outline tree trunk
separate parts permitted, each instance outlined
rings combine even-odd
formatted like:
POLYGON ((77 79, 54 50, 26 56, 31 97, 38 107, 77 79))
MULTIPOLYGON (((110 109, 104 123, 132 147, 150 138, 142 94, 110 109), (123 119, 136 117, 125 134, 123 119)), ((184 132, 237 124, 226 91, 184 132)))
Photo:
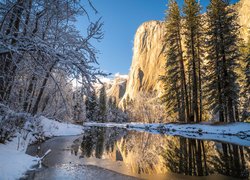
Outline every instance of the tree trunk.
POLYGON ((30 114, 32 106, 33 105, 33 101, 35 96, 37 83, 36 83, 32 91, 32 94, 31 99, 29 103, 28 111, 30 114))
POLYGON ((198 44, 198 81, 199 85, 198 83, 199 95, 199 121, 202 121, 202 113, 203 109, 202 98, 202 83, 201 78, 202 80, 201 75, 201 60, 200 55, 201 57, 200 50, 200 41, 199 37, 197 38, 198 44))
POLYGON ((28 10, 26 10, 26 16, 24 26, 23 35, 26 36, 27 32, 27 27, 29 23, 31 10, 32 6, 32 0, 29 0, 28 5, 28 10))
POLYGON ((194 43, 194 37, 193 30, 191 30, 191 43, 192 59, 192 92, 193 98, 192 102, 193 110, 192 108, 193 113, 195 116, 194 115, 194 120, 197 122, 199 122, 199 118, 198 103, 198 94, 197 81, 196 64, 196 60, 194 43))
POLYGON ((28 110, 29 100, 31 96, 34 86, 34 81, 35 83, 36 79, 35 75, 33 75, 28 87, 26 94, 26 95, 23 106, 23 110, 27 112, 28 110))
MULTIPOLYGON (((17 63, 13 63, 13 61, 11 53, 8 53, 5 60, 5 70, 3 73, 4 76, 2 77, 5 77, 4 84, 1 88, 1 96, 0 101, 8 100, 11 92, 15 76, 16 66, 17 63)), ((15 8, 13 10, 13 15, 12 15, 10 20, 8 29, 6 31, 6 35, 8 35, 10 34, 12 29, 13 29, 13 34, 14 38, 11 39, 11 45, 15 45, 16 43, 16 39, 19 33, 19 28, 22 14, 24 9, 23 8, 24 0, 19 0, 15 3, 17 4, 15 8)))
POLYGON ((50 68, 48 72, 47 72, 42 84, 42 86, 39 91, 37 99, 33 108, 32 113, 34 115, 37 113, 39 105, 40 102, 44 91, 48 80, 51 72, 52 72, 53 69, 56 64, 56 61, 50 68))
POLYGON ((228 106, 227 104, 228 108, 229 121, 231 122, 235 122, 235 118, 233 108, 234 110, 233 105, 233 101, 230 96, 228 99, 228 106))
POLYGON ((180 62, 181 78, 182 80, 181 81, 182 83, 183 93, 182 93, 185 99, 184 98, 185 104, 183 107, 185 107, 186 117, 186 122, 189 122, 190 118, 189 109, 189 105, 188 94, 186 80, 185 71, 184 64, 183 55, 181 42, 180 29, 178 29, 178 42, 179 48, 181 52, 179 53, 181 54, 180 58, 180 62))
POLYGON ((235 112, 235 118, 237 122, 240 122, 239 115, 238 105, 237 104, 234 106, 235 112))

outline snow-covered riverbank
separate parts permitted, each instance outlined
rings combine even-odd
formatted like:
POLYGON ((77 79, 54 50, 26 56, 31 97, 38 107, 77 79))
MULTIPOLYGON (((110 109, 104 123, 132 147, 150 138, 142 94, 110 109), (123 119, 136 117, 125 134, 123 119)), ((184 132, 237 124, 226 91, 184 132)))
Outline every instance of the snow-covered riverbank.
MULTIPOLYGON (((28 145, 34 142, 39 138, 49 138, 57 136, 63 136, 78 135, 84 133, 84 127, 67 123, 63 123, 40 116, 41 117, 31 117, 26 114, 15 113, 7 109, 10 118, 11 117, 16 116, 20 118, 33 118, 33 120, 27 120, 24 129, 18 130, 15 134, 15 136, 4 144, 0 144, 0 179, 17 179, 23 176, 25 172, 31 168, 39 162, 39 158, 30 156, 25 153, 28 145)), ((234 123, 217 125, 205 123, 201 124, 179 124, 177 123, 161 124, 127 123, 118 124, 116 123, 97 123, 91 122, 89 123, 85 123, 84 126, 114 127, 125 128, 140 131, 147 131, 151 133, 161 133, 169 135, 186 137, 187 138, 192 138, 204 140, 215 140, 246 146, 250 146, 250 123, 234 123)))
POLYGON ((99 123, 91 122, 89 123, 85 123, 84 126, 88 126, 109 127, 116 127, 133 129, 135 130, 148 131, 152 133, 161 133, 169 135, 180 136, 188 138, 192 138, 206 140, 216 140, 240 145, 245 146, 250 146, 250 123, 238 123, 218 124, 218 125, 206 123, 200 124, 180 124, 176 123, 160 124, 155 123, 151 124, 141 123, 124 123, 120 124, 112 123, 99 123))
MULTIPOLYGON (((30 155, 25 154, 28 145, 36 141, 36 137, 32 135, 37 133, 33 131, 27 133, 25 139, 22 133, 16 133, 14 138, 10 141, 5 144, 0 144, 0 179, 8 180, 17 179, 23 176, 25 172, 31 168, 38 163, 40 159, 36 157, 28 156, 30 155)), ((39 130, 43 135, 43 138, 48 138, 56 136, 78 135, 83 133, 83 128, 82 126, 65 123, 61 123, 41 116, 41 117, 36 118, 40 125, 39 130)))

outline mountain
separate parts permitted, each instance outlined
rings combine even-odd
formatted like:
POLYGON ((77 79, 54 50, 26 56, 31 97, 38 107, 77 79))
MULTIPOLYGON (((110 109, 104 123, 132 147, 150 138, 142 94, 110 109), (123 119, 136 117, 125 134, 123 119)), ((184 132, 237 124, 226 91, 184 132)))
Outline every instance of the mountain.
POLYGON ((240 0, 235 6, 236 9, 238 13, 239 22, 238 20, 240 27, 241 25, 241 34, 242 38, 246 41, 248 40, 250 33, 249 35, 250 27, 250 0, 240 0))
POLYGON ((164 23, 157 21, 151 21, 143 23, 137 30, 134 40, 133 58, 128 80, 125 96, 123 97, 128 97, 133 99, 137 96, 140 91, 144 92, 155 91, 159 91, 161 88, 161 83, 157 80, 159 80, 159 76, 163 74, 164 72, 165 57, 164 54, 165 47, 164 40, 164 23))
POLYGON ((127 79, 128 79, 127 75, 118 75, 120 74, 114 76, 116 77, 111 82, 109 88, 107 90, 107 95, 108 97, 112 97, 115 98, 117 103, 119 102, 124 95, 126 90, 127 79))
POLYGON ((94 84, 94 88, 96 92, 97 95, 99 95, 101 87, 104 86, 105 86, 106 92, 108 98, 115 98, 117 103, 118 104, 124 95, 126 90, 126 86, 128 78, 128 75, 122 75, 118 73, 111 77, 101 77, 100 80, 103 83, 96 83, 94 84))
MULTIPOLYGON (((141 92, 147 93, 154 92, 160 93, 162 88, 162 84, 159 80, 159 78, 164 72, 164 67, 166 59, 164 52, 165 48, 167 48, 164 42, 164 23, 159 21, 150 21, 142 24, 138 29, 135 35, 134 40, 133 57, 126 89, 123 99, 124 101, 126 98, 133 99, 141 92)), ((250 23, 250 0, 240 0, 237 4, 233 5, 236 9, 238 13, 239 17, 239 23, 241 27, 241 37, 246 41, 249 35, 250 23)))

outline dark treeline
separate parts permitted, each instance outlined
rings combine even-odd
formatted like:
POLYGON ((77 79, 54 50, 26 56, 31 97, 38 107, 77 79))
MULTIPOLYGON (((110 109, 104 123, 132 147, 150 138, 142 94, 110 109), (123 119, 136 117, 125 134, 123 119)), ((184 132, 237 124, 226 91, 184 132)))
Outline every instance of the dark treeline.
MULTIPOLYGON (((244 153, 244 148, 240 146, 231 144, 221 143, 216 144, 215 149, 216 151, 209 152, 209 148, 207 142, 199 140, 191 139, 187 139, 180 137, 179 140, 179 146, 176 146, 173 142, 169 142, 168 147, 171 147, 172 149, 163 154, 164 160, 165 159, 169 169, 173 172, 182 174, 186 175, 197 176, 206 176, 212 174, 216 172, 223 175, 241 178, 249 178, 249 173, 247 167, 247 159, 244 153)), ((247 147, 245 150, 248 150, 247 147)))
POLYGON ((126 134, 126 130, 122 129, 109 129, 101 127, 95 127, 97 128, 92 128, 86 131, 86 132, 83 136, 81 143, 82 144, 78 144, 78 146, 74 146, 72 147, 74 155, 78 155, 82 158, 85 158, 94 157, 102 159, 102 157, 106 152, 106 154, 111 153, 118 148, 115 148, 117 140, 118 140, 123 136, 126 134), (79 149, 81 150, 79 153, 79 149), (116 135, 119 134, 119 136, 116 135))
POLYGON ((211 0, 207 10, 206 14, 201 14, 201 5, 195 0, 184 0, 183 14, 181 13, 176 0, 169 0, 168 9, 166 15, 166 35, 165 39, 167 46, 166 55, 167 59, 165 68, 166 72, 162 79, 164 83, 164 93, 162 97, 163 101, 169 114, 176 114, 180 122, 200 122, 212 117, 221 122, 236 122, 245 120, 249 118, 249 62, 250 46, 240 39, 240 27, 237 23, 237 14, 233 7, 228 5, 230 5, 228 0, 211 0))
POLYGON ((123 122, 127 121, 127 116, 125 112, 124 112, 118 107, 117 102, 115 97, 107 97, 106 91, 106 87, 104 85, 100 88, 99 93, 97 98, 96 91, 91 91, 90 95, 86 97, 85 101, 86 111, 86 121, 91 121, 104 123, 105 122, 123 122))

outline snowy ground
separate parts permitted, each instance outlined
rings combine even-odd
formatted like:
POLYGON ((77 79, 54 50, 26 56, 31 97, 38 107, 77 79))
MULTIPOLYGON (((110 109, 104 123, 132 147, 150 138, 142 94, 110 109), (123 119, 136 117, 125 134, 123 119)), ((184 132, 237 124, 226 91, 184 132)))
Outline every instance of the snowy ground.
POLYGON ((18 138, 15 138, 15 139, 6 145, 0 144, 0 162, 1 160, 0 167, 0 179, 7 180, 17 179, 21 177, 24 173, 34 165, 38 163, 38 158, 27 155, 23 149, 19 149, 18 146, 18 138))
MULTIPOLYGON (((30 156, 25 154, 27 146, 31 143, 35 141, 35 137, 30 133, 28 133, 25 140, 23 138, 23 134, 17 133, 15 138, 5 144, 0 144, 0 179, 7 180, 17 179, 21 177, 28 170, 38 163, 40 159, 35 157, 30 156)), ((83 133, 83 127, 81 126, 71 124, 56 122, 58 121, 51 120, 41 116, 38 118, 38 122, 40 122, 40 130, 45 138, 49 137, 58 136, 74 135, 78 135, 83 133)))
POLYGON ((180 124, 176 123, 160 124, 154 123, 156 124, 133 123, 124 123, 120 124, 112 123, 97 123, 92 122, 88 123, 85 123, 84 126, 88 126, 111 127, 116 127, 133 129, 137 130, 148 131, 154 133, 163 133, 169 135, 180 136, 188 138, 191 138, 207 140, 216 140, 236 144, 244 146, 250 146, 250 123, 233 123, 217 125, 210 124, 206 123, 200 124, 180 124))
POLYGON ((78 135, 83 133, 83 127, 79 125, 76 125, 68 123, 62 123, 46 118, 42 116, 38 118, 38 121, 40 121, 43 128, 44 136, 47 137, 61 136, 65 136, 78 135))

